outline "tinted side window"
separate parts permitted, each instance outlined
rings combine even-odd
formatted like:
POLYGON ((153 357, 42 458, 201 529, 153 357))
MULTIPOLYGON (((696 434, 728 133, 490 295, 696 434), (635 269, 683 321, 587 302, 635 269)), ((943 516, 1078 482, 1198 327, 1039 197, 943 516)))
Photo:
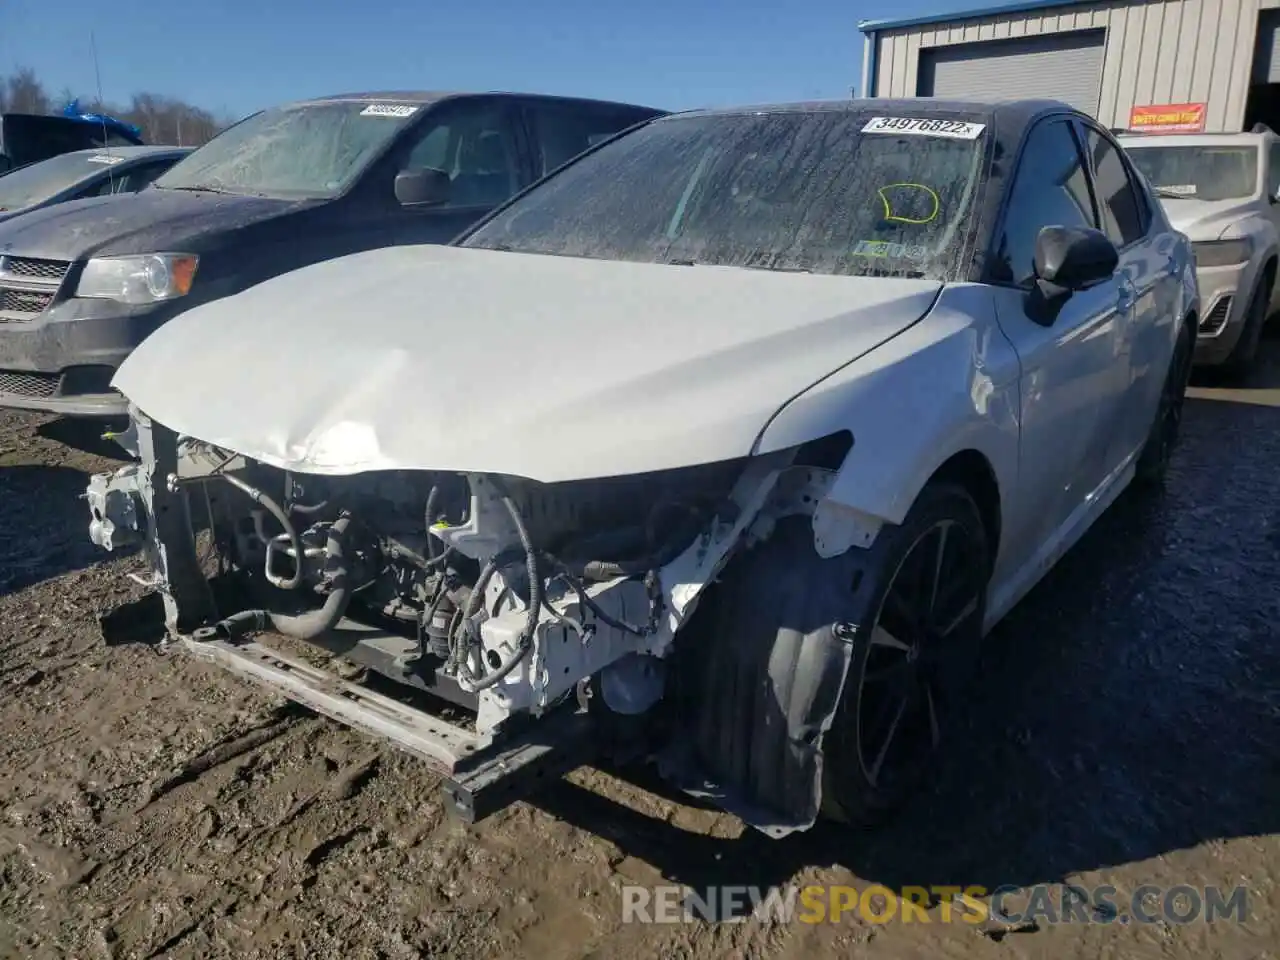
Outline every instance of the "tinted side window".
POLYGON ((438 122, 430 122, 418 131, 418 137, 408 155, 404 169, 434 168, 448 173, 452 184, 448 207, 493 206, 504 201, 518 190, 521 184, 519 153, 510 112, 501 106, 487 105, 469 105, 442 115, 438 122))
POLYGON ((138 165, 129 172, 125 186, 116 192, 136 192, 149 184, 172 166, 177 161, 171 160, 165 160, 152 163, 138 165))
POLYGON ((85 189, 80 195, 81 197, 100 196, 104 196, 121 191, 124 178, 117 178, 109 177, 103 179, 93 186, 85 189))
POLYGON ((1138 240, 1145 234, 1146 224, 1139 191, 1133 183, 1117 147, 1091 127, 1086 133, 1093 166, 1099 203, 1103 216, 1103 228, 1111 240, 1120 248, 1138 240))
POLYGON ((92 146, 78 126, 73 126, 63 123, 51 123, 43 122, 45 118, 22 118, 15 136, 6 139, 16 140, 13 153, 18 163, 34 162, 63 153, 87 148, 92 146))
POLYGON ((104 138, 103 129, 98 125, 52 116, 10 115, 4 118, 5 136, 5 151, 15 166, 37 161, 71 151, 111 145, 127 145, 131 141, 108 129, 104 138))
POLYGON ((579 105, 544 102, 530 104, 527 108, 534 131, 536 172, 540 176, 545 175, 600 141, 648 117, 650 112, 628 107, 618 107, 599 105, 579 105))
POLYGON ((1085 164, 1070 124, 1063 119, 1040 122, 1029 134, 1009 195, 1003 225, 998 235, 995 261, 991 269, 997 282, 1029 285, 1034 278, 1034 250, 1039 231, 1046 226, 1072 226, 1097 227, 1097 222, 1085 164))
POLYGON ((173 165, 174 161, 166 160, 136 166, 119 176, 114 176, 103 179, 100 183, 84 192, 83 196, 103 196, 111 194, 132 193, 141 189, 150 183, 173 165))
POLYGON ((412 149, 406 167, 412 170, 418 170, 428 168, 447 170, 449 166, 449 154, 451 126, 447 124, 441 124, 432 127, 412 149))
POLYGON ((1273 198, 1280 194, 1280 141, 1274 141, 1269 145, 1268 158, 1268 193, 1273 198))

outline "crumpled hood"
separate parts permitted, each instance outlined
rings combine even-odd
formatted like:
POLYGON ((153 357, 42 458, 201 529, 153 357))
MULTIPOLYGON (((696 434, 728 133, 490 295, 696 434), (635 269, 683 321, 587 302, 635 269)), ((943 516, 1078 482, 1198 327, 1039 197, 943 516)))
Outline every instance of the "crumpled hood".
POLYGON ((818 276, 720 267, 641 264, 434 246, 411 246, 370 251, 309 266, 186 312, 151 335, 120 368, 113 383, 146 414, 174 430, 286 469, 336 475, 383 469, 439 469, 512 474, 546 482, 645 472, 744 456, 777 410, 821 378, 899 333, 927 312, 942 284, 927 280, 818 276))
POLYGON ((1220 238, 1225 229, 1241 218, 1256 212, 1255 203, 1250 200, 1234 200, 1208 201, 1193 199, 1169 199, 1161 198, 1161 202, 1174 229, 1186 234, 1192 242, 1212 241, 1220 238))
POLYGON ((131 255, 163 251, 203 253, 202 239, 292 212, 313 203, 163 189, 150 187, 136 193, 87 198, 35 208, 0 223, 0 253, 76 261, 93 256, 131 255))

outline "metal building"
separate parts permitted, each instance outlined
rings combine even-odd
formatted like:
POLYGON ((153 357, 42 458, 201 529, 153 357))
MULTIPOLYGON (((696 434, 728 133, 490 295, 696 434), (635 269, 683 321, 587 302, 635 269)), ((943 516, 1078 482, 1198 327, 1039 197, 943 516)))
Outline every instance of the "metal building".
POLYGON ((862 85, 863 96, 1016 97, 1050 97, 1066 101, 1097 117, 1104 125, 1160 132, 1240 131, 1259 121, 1280 130, 1280 0, 1027 0, 951 14, 859 23, 864 40, 862 85))

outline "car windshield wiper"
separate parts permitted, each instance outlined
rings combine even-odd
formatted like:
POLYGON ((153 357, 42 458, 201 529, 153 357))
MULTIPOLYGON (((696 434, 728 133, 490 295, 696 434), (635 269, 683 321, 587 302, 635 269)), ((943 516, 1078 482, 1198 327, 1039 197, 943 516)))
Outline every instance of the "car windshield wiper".
POLYGON ((875 278, 906 279, 927 279, 926 271, 918 270, 877 268, 869 267, 859 272, 848 275, 875 278))
POLYGON ((265 193, 248 190, 230 190, 208 185, 188 185, 165 187, 155 184, 160 189, 191 192, 207 192, 221 195, 238 196, 246 196, 264 198, 270 196, 265 193))
POLYGON ((192 185, 166 186, 155 184, 160 189, 189 192, 206 192, 222 194, 227 194, 231 192, 207 185, 192 185))
POLYGON ((778 272, 808 274, 812 274, 813 271, 807 268, 786 266, 773 266, 757 264, 745 264, 741 266, 745 269, 759 270, 771 272, 778 272))
POLYGON ((1201 199, 1194 194, 1187 194, 1160 188, 1153 188, 1153 191, 1157 197, 1172 199, 1201 199))
MULTIPOLYGON (((723 266, 730 266, 739 268, 772 272, 780 272, 810 274, 813 272, 806 268, 796 267, 772 266, 757 264, 717 264, 723 266)), ((687 266, 691 267, 702 265, 698 261, 691 259, 667 259, 659 262, 668 265, 687 266)))

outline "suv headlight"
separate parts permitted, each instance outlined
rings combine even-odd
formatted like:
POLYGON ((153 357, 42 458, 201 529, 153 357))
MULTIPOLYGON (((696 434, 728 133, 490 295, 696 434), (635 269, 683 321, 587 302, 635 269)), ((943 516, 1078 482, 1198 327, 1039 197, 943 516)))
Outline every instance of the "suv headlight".
POLYGON ((1192 247, 1197 267, 1216 267, 1240 264, 1248 261, 1252 257, 1253 248, 1251 240, 1247 238, 1192 243, 1192 247))
POLYGON ((104 298, 130 304, 144 304, 173 299, 186 295, 191 288, 198 265, 198 257, 194 255, 165 253, 136 256, 97 258, 89 259, 82 273, 75 296, 87 298, 104 298))

